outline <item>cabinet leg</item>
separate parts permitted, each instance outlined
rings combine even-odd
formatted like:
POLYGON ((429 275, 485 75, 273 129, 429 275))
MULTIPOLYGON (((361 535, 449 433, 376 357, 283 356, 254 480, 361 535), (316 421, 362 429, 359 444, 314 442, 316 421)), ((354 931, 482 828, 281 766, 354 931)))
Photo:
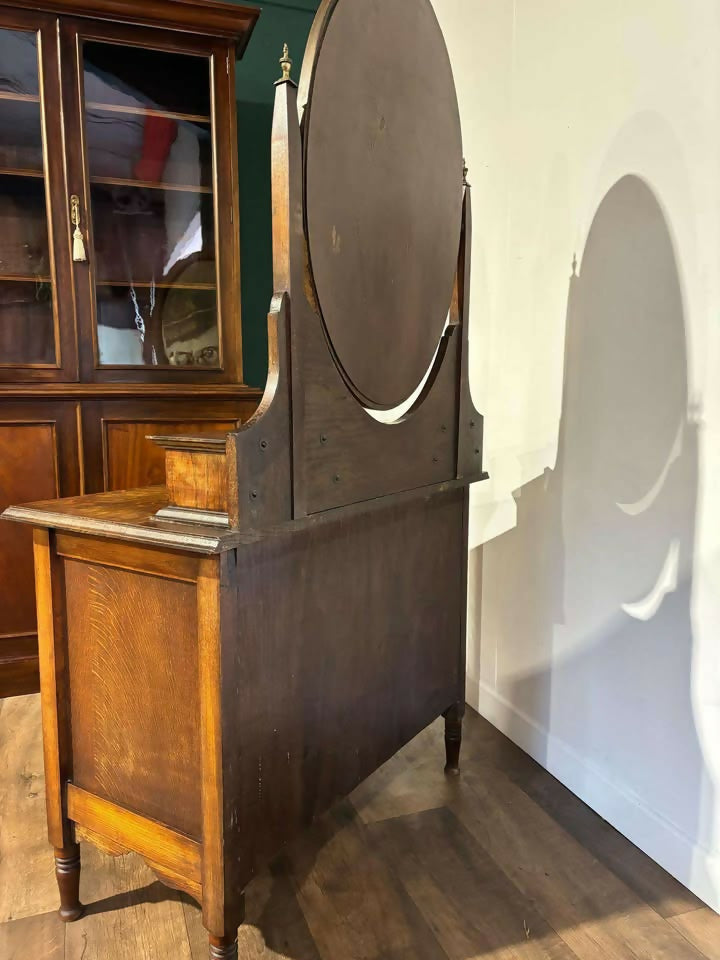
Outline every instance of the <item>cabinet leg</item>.
POLYGON ((242 893, 226 911, 225 916, 225 922, 226 932, 222 937, 209 933, 209 960, 238 960, 238 928, 245 920, 245 897, 242 893))
POLYGON ((59 911, 60 919, 64 922, 72 922, 80 919, 84 912, 84 906, 80 903, 79 894, 80 872, 81 865, 80 858, 80 848, 78 844, 63 848, 55 848, 55 872, 60 895, 61 905, 59 911))
POLYGON ((456 703, 443 714, 445 721, 445 734, 446 760, 445 773, 452 776, 457 776, 460 772, 459 762, 462 739, 462 727, 465 708, 465 703, 456 703))
POLYGON ((210 934, 209 960, 237 960, 238 956, 238 940, 236 936, 215 937, 210 934))

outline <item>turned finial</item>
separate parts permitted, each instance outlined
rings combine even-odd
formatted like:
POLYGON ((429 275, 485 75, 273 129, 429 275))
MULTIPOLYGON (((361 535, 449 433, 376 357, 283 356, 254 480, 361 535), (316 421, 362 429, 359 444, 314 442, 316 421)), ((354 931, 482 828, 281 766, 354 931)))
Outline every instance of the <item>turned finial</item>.
POLYGON ((286 42, 283 47, 283 54, 279 61, 282 69, 282 77, 275 83, 278 84, 289 82, 293 82, 290 75, 293 62, 289 55, 289 48, 286 42))

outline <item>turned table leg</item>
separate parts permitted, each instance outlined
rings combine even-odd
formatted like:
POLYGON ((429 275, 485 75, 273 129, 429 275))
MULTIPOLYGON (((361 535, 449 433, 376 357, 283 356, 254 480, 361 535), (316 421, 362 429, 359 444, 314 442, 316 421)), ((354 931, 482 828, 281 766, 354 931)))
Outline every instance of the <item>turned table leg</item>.
POLYGON ((210 960, 237 960, 238 956, 238 944, 237 935, 233 938, 232 936, 220 937, 220 938, 210 935, 210 941, 209 956, 210 960))
POLYGON ((80 872, 81 865, 79 844, 63 848, 55 848, 55 872, 60 895, 61 905, 59 911, 60 919, 64 922, 72 922, 77 920, 84 914, 84 906, 80 903, 79 894, 80 872))
POLYGON ((460 772, 459 761, 462 739, 462 727, 465 708, 465 703, 457 703, 444 712, 445 724, 445 734, 446 760, 445 773, 452 776, 457 776, 460 772))
POLYGON ((238 929, 245 920, 245 898, 244 893, 232 898, 232 905, 229 896, 226 901, 227 907, 225 911, 225 932, 223 936, 217 936, 209 931, 209 960, 238 960, 238 929))

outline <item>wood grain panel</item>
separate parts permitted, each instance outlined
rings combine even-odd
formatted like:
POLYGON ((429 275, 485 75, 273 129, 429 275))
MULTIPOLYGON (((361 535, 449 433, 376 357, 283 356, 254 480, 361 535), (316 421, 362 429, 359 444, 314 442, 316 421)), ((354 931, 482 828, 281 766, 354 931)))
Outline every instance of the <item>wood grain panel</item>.
POLYGON ((117 490, 162 484, 165 480, 165 452, 146 438, 153 434, 173 434, 190 435, 209 432, 223 434, 235 429, 239 421, 231 420, 205 421, 201 420, 189 421, 178 420, 172 421, 155 422, 149 421, 121 422, 104 422, 104 442, 106 481, 105 490, 117 490))
POLYGON ((243 396, 235 399, 188 397, 175 399, 156 397, 151 398, 90 400, 83 404, 83 440, 85 452, 85 479, 87 492, 92 493, 110 490, 122 490, 165 484, 165 458, 163 450, 146 437, 153 435, 170 435, 227 434, 252 416, 258 405, 257 396, 243 396))
POLYGON ((172 505, 210 511, 228 511, 228 466, 225 454, 213 454, 172 450, 166 452, 166 465, 168 496, 172 505))
POLYGON ((199 559, 186 553, 155 549, 148 546, 136 546, 96 537, 58 533, 56 537, 56 552, 61 556, 139 572, 154 574, 165 578, 196 582, 198 575, 199 559))
POLYGON ((65 560, 75 785, 130 810, 138 811, 192 837, 200 838, 198 659, 195 590, 191 584, 73 560, 65 560))
MULTIPOLYGON (((57 437, 54 422, 21 422, 17 423, 0 423, 0 511, 9 505, 37 499, 49 499, 58 495, 57 437)), ((0 520, 0 609, 2 613, 1 634, 15 635, 34 631, 36 622, 33 581, 32 534, 30 528, 0 520)))
POLYGON ((248 545, 237 552, 237 568, 231 578, 237 627, 230 631, 234 611, 226 610, 223 626, 223 754, 230 759, 224 765, 226 870, 234 872, 228 888, 241 890, 255 871, 304 825, 357 784, 457 699, 461 613, 465 600, 458 572, 466 546, 463 537, 464 492, 460 490, 341 520, 248 545))
POLYGON ((92 795, 71 783, 67 789, 68 817, 119 847, 131 850, 173 872, 178 873, 197 883, 200 879, 200 845, 195 841, 154 821, 92 795))
MULTIPOLYGON (((0 417, 0 512, 12 504, 20 504, 33 499, 72 495, 79 492, 80 478, 78 447, 78 405, 74 402, 59 403, 39 401, 5 402, 0 417)), ((34 693, 39 689, 33 561, 32 531, 23 525, 0 520, 0 697, 34 693)))

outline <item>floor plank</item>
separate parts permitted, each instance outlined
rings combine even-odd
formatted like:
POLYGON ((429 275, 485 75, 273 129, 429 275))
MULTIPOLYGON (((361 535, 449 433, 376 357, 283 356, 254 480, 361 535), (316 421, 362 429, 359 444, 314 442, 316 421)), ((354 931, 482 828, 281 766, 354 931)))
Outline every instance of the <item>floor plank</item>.
POLYGON ((474 758, 464 763, 463 782, 467 788, 452 805, 460 820, 525 896, 582 960, 699 960, 700 954, 664 919, 561 827, 540 807, 499 770, 474 758))
POLYGON ((3 701, 0 717, 0 813, 2 820, 0 831, 0 922, 55 911, 59 905, 52 850, 47 838, 42 741, 39 695, 11 698, 3 701), (26 882, 18 882, 19 877, 27 878, 26 882))
POLYGON ((449 810, 441 809, 375 823, 368 831, 376 851, 397 874, 423 916, 430 924, 446 954, 452 960, 489 956, 504 960, 577 960, 576 955, 519 892, 503 872, 449 810))
POLYGON ((444 773, 444 724, 442 720, 438 720, 409 744, 352 793, 350 799, 364 823, 370 824, 383 819, 421 812, 442 807, 456 796, 459 785, 457 778, 447 778, 444 773))
POLYGON ((447 960, 431 929, 398 881, 372 849, 352 806, 346 801, 315 824, 288 852, 288 859, 300 902, 311 932, 323 960, 447 960))
POLYGON ((671 918, 669 922, 677 930, 709 960, 720 960, 720 917, 706 906, 702 908, 671 918))
POLYGON ((160 882, 139 857, 132 855, 113 857, 103 854, 87 843, 82 843, 81 900, 87 907, 86 916, 66 927, 66 960, 150 960, 192 960, 180 895, 160 882))
MULTIPOLYGON (((496 731, 470 710, 466 723, 462 777, 448 780, 443 775, 443 722, 432 725, 291 847, 248 890, 247 924, 241 929, 239 960, 703 960, 720 960, 720 919, 496 731)), ((89 906, 88 916, 66 928, 55 917, 58 898, 46 835, 39 708, 37 696, 0 701, 0 960, 82 960, 207 960, 207 940, 199 910, 188 897, 166 889, 138 857, 110 858, 84 843, 81 896, 89 906)))
POLYGON ((56 912, 52 912, 4 923, 0 927, 0 957, 4 960, 26 960, 30 958, 41 960, 64 960, 65 925, 58 918, 56 912))
POLYGON ((625 838, 519 748, 473 711, 469 711, 466 723, 466 742, 464 750, 466 756, 480 755, 484 761, 499 769, 572 836, 662 916, 666 918, 704 907, 703 903, 680 883, 625 838))

